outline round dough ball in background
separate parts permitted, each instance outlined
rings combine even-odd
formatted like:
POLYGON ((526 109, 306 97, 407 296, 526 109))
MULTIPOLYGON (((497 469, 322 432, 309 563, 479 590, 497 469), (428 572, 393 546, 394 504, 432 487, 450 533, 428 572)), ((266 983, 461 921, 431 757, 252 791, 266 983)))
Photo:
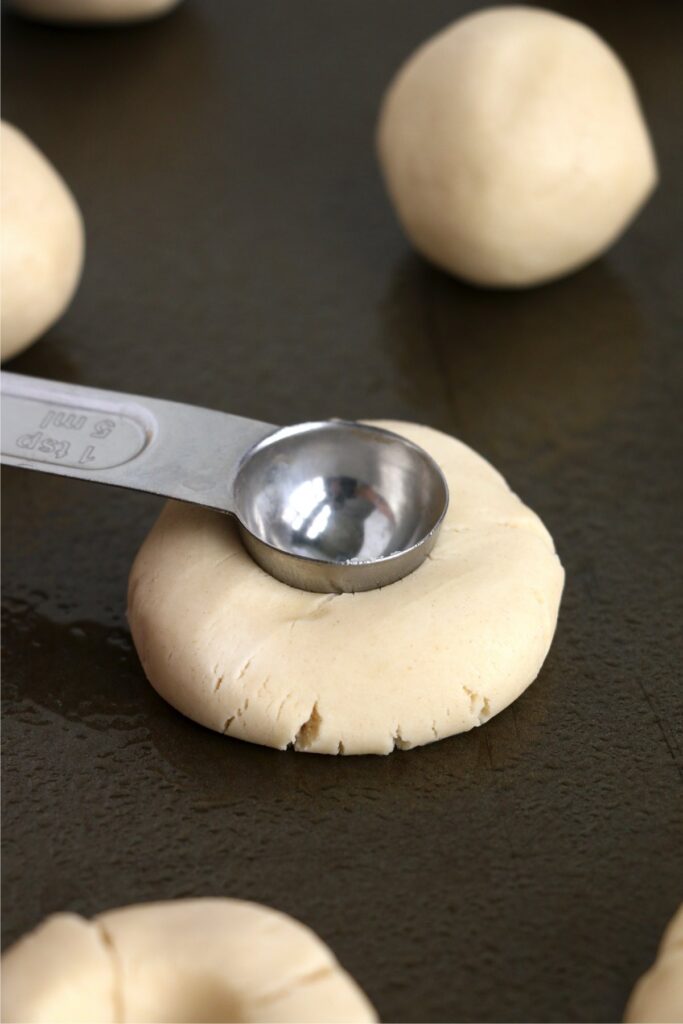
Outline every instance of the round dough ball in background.
POLYGON ((65 311, 71 300, 81 275, 84 253, 84 232, 82 218, 75 200, 65 183, 45 157, 21 131, 4 121, 0 126, 1 168, 1 211, 2 227, 0 272, 2 295, 0 330, 1 356, 3 360, 14 356, 47 330, 65 311))
POLYGON ((314 932, 285 914, 257 904, 230 899, 197 899, 145 904, 106 912, 89 921, 73 914, 55 914, 13 946, 2 958, 2 1021, 30 1024, 70 1024, 112 1022, 162 1024, 167 1021, 284 1022, 368 1022, 378 1020, 370 1002, 314 932))
POLYGON ((12 0, 12 7, 23 15, 40 20, 57 22, 92 23, 117 23, 153 19, 169 11, 180 3, 180 0, 12 0))
POLYGON ((633 990, 625 1012, 624 1021, 628 1024, 679 1024, 683 1019, 683 903, 667 928, 662 939, 654 965, 640 979, 633 990))
POLYGON ((479 726, 522 694, 539 672, 555 631, 564 575, 550 536, 538 517, 523 505, 492 466, 461 442, 427 427, 383 421, 376 423, 422 446, 441 465, 450 489, 450 505, 433 552, 415 572, 388 587, 363 593, 323 595, 293 589, 269 576, 247 554, 229 517, 193 506, 169 502, 141 548, 130 574, 128 615, 134 642, 148 679, 163 698, 188 717, 218 732, 275 748, 330 754, 383 754, 424 744, 479 726))
POLYGON ((566 274, 598 256, 617 239, 653 190, 658 176, 653 149, 631 80, 618 57, 591 29, 564 16, 537 8, 511 6, 483 10, 462 18, 420 47, 400 69, 384 97, 378 125, 378 153, 388 192, 404 229, 418 251, 443 269, 477 284, 491 286, 529 286, 566 274))

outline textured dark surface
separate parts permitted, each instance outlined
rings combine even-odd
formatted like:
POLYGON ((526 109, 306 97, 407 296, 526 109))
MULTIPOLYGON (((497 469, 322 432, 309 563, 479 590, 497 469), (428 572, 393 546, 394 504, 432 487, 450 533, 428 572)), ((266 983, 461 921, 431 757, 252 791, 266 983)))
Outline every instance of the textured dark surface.
POLYGON ((668 2, 564 4, 557 8, 587 20, 617 48, 636 78, 657 146, 664 182, 632 230, 602 261, 561 283, 516 295, 469 290, 412 257, 385 201, 372 152, 377 101, 393 70, 412 47, 469 5, 443 1, 244 3, 189 0, 165 21, 126 30, 58 30, 4 17, 4 113, 42 147, 70 183, 84 211, 89 249, 83 283, 66 318, 10 367, 16 371, 178 399, 282 423, 324 416, 381 416, 423 421, 455 434, 491 459, 551 528, 569 575, 556 642, 538 681, 518 703, 482 729, 423 749, 382 758, 338 759, 273 752, 219 737, 181 718, 152 693, 132 651, 124 616, 127 568, 159 508, 157 500, 17 471, 4 471, 4 922, 6 943, 55 910, 95 911, 140 900, 224 893, 270 903, 306 921, 328 941, 389 1021, 615 1021, 682 895, 682 710, 677 643, 681 617, 681 213, 676 204, 681 172, 679 55, 682 6, 668 2))

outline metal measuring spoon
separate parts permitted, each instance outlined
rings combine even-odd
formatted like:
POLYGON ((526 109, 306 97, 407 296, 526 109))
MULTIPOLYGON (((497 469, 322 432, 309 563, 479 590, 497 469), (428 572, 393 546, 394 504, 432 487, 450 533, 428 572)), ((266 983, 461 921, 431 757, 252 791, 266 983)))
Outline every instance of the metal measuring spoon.
POLYGON ((283 428, 219 412, 173 402, 55 382, 1 372, 2 418, 1 461, 8 465, 135 489, 197 504, 236 516, 244 545, 262 569, 292 587, 319 592, 363 591, 389 585, 418 568, 432 548, 448 504, 448 486, 437 464, 422 448, 389 431, 342 420, 307 423, 283 428))

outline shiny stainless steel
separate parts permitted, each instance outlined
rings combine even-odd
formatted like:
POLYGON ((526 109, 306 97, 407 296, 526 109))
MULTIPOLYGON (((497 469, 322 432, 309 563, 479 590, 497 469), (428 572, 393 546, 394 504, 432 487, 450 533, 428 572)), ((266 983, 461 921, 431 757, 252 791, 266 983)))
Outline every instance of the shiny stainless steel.
POLYGON ((277 427, 222 413, 173 402, 38 379, 2 371, 0 377, 2 433, 0 445, 3 463, 44 472, 130 488, 194 503, 233 513, 233 484, 236 470, 245 452, 277 427))
POLYGON ((235 507, 243 529, 244 544, 261 566, 293 586, 326 592, 375 589, 396 581, 419 567, 433 546, 448 503, 448 486, 438 466, 424 450, 392 432, 352 422, 335 420, 285 427, 258 443, 248 454, 237 473, 234 486, 235 507))
POLYGON ((244 545, 258 564, 279 580, 297 588, 321 592, 344 592, 374 589, 398 581, 420 565, 434 545, 448 502, 448 488, 439 467, 421 448, 391 432, 351 422, 334 420, 282 428, 232 415, 172 402, 54 382, 2 371, 2 462, 14 466, 139 490, 198 504, 236 516, 244 545))

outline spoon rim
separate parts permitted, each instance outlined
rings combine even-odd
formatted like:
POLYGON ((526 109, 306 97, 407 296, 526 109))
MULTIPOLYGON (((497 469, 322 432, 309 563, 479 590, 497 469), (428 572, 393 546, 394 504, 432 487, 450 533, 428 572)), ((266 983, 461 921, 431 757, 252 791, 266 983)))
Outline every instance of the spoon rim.
POLYGON ((430 529, 411 545, 376 558, 336 561, 291 551, 277 546, 255 533, 245 523, 235 500, 235 514, 240 526, 244 530, 262 546, 278 554, 294 560, 324 567, 335 567, 351 571, 372 566, 383 566, 409 556, 432 541, 431 549, 449 508, 450 493, 446 477, 436 460, 421 446, 395 431, 360 421, 338 418, 333 418, 326 420, 313 420, 277 428, 246 451, 240 461, 234 478, 233 493, 235 493, 240 474, 254 455, 280 440, 329 426, 359 429, 364 432, 380 435, 413 450, 427 463, 441 486, 443 494, 443 503, 438 515, 430 529))

